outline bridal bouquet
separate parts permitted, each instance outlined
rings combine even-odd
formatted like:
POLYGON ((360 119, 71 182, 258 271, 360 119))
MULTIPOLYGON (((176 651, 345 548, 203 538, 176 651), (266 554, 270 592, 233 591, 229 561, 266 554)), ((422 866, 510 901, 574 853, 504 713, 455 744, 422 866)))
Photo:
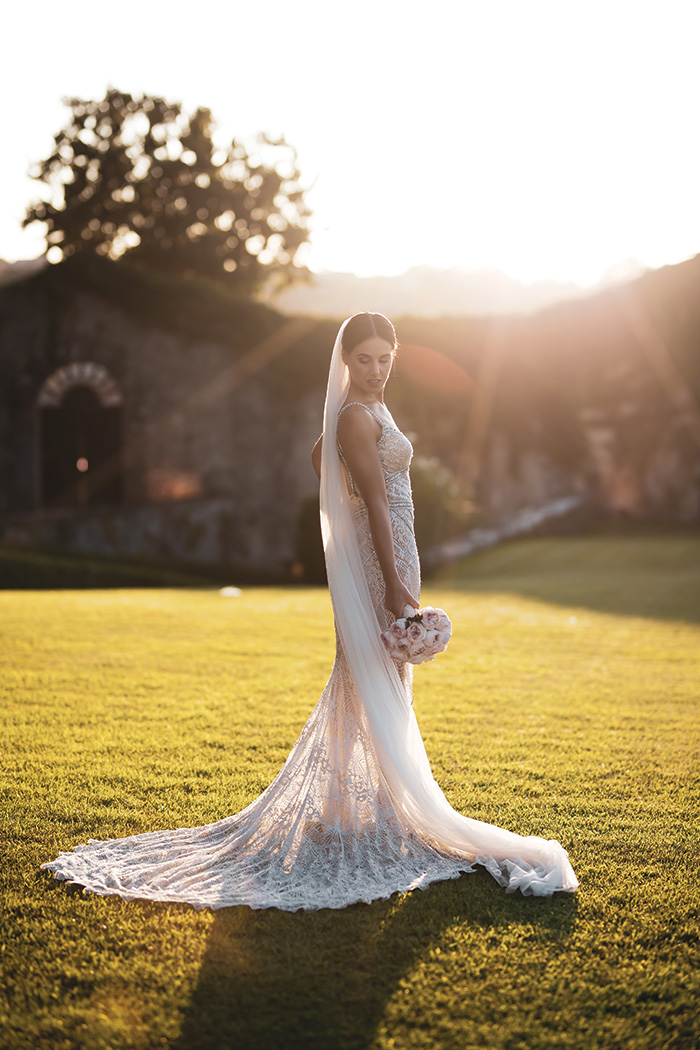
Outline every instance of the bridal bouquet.
POLYGON ((417 664, 432 660, 446 648, 452 633, 452 624, 444 610, 426 606, 418 611, 407 605, 404 610, 404 616, 396 621, 380 636, 392 659, 417 664))

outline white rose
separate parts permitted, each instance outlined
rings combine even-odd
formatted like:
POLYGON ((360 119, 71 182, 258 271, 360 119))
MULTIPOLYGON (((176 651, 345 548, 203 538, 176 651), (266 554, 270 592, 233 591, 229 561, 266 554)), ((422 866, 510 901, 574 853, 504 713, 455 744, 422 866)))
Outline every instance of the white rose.
POLYGON ((426 629, 419 623, 411 623, 407 629, 407 636, 411 643, 416 643, 423 642, 426 635, 426 629))

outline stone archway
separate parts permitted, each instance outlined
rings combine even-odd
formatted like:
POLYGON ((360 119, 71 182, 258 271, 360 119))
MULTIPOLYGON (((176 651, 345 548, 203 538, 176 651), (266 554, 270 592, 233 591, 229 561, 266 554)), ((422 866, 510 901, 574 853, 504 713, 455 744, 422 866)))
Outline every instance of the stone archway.
POLYGON ((120 503, 123 498, 123 399, 117 383, 103 366, 88 362, 74 362, 60 368, 49 377, 42 386, 37 403, 41 416, 41 476, 42 504, 47 507, 77 507, 120 503))

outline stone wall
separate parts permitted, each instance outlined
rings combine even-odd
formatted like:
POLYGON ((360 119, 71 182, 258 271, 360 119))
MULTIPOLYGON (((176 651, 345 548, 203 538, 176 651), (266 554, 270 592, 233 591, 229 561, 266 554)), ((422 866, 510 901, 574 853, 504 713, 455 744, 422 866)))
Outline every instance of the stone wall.
POLYGON ((267 514, 260 517, 249 528, 249 519, 232 498, 221 497, 154 504, 72 510, 42 511, 31 515, 11 514, 5 518, 5 537, 14 543, 54 547, 80 552, 179 560, 226 567, 234 579, 250 575, 260 578, 280 579, 290 577, 295 556, 288 519, 267 514))

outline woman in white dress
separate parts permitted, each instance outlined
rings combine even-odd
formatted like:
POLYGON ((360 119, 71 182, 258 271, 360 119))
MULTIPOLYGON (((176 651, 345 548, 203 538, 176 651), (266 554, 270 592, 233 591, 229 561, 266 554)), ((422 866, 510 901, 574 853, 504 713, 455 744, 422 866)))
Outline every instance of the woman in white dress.
POLYGON ((324 413, 323 433, 311 455, 321 481, 321 522, 336 629, 336 656, 331 677, 278 776, 245 810, 202 827, 151 832, 117 840, 90 840, 42 866, 98 895, 116 894, 124 898, 186 902, 198 907, 219 908, 239 904, 288 910, 340 908, 357 901, 369 902, 484 866, 506 890, 538 895, 577 890, 578 884, 566 852, 557 841, 522 836, 464 816, 452 809, 433 777, 412 707, 413 666, 392 660, 379 635, 408 606, 419 607, 420 571, 414 535, 409 466, 413 450, 385 407, 384 392, 396 351, 395 329, 384 315, 361 312, 342 324, 333 350, 324 413))

